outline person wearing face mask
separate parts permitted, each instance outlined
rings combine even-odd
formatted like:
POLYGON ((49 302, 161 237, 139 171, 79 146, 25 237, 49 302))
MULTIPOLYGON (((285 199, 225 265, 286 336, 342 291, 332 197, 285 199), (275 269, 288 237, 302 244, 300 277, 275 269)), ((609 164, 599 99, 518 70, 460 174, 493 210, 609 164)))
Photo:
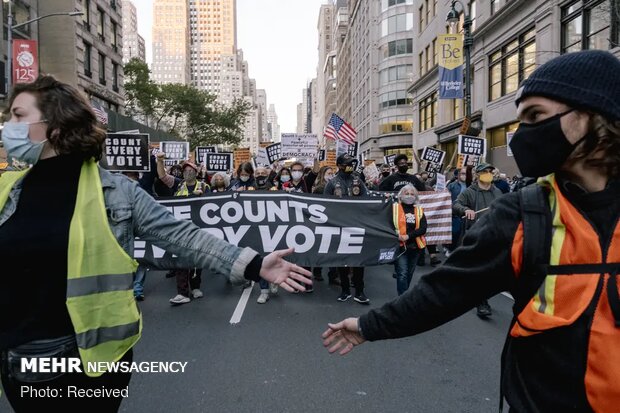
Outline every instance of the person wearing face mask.
MULTIPOLYGON (((317 194, 323 194, 325 190, 325 186, 332 180, 334 176, 334 172, 332 167, 328 166, 322 166, 319 171, 312 190, 312 193, 317 194)), ((337 268, 330 267, 328 271, 328 283, 332 285, 340 285, 340 282, 337 268)), ((323 281, 322 271, 322 267, 313 267, 313 274, 315 281, 323 281)))
POLYGON ((408 163, 408 157, 404 154, 400 154, 395 157, 394 162, 397 168, 397 172, 384 178, 379 185, 379 190, 389 192, 398 192, 403 187, 408 184, 412 184, 418 191, 425 191, 426 189, 424 183, 419 180, 415 175, 407 173, 409 168, 408 163))
MULTIPOLYGON (((464 230, 468 230, 475 222, 488 213, 491 203, 502 196, 502 192, 493 184, 493 174, 494 166, 487 163, 481 163, 474 169, 478 180, 461 193, 453 204, 453 214, 460 219, 466 218, 464 230)), ((493 310, 486 299, 477 306, 477 315, 482 318, 490 317, 493 310)))
POLYGON ((424 236, 427 230, 427 223, 422 206, 417 205, 418 199, 418 191, 411 185, 405 185, 399 192, 397 197, 398 201, 393 207, 394 211, 393 216, 396 229, 401 247, 401 252, 394 263, 396 278, 398 295, 402 295, 409 288, 419 255, 423 253, 426 243, 424 236))
POLYGON ((211 192, 226 192, 230 184, 230 178, 226 173, 222 172, 217 172, 212 175, 211 181, 211 192))
POLYGON ((290 166, 291 173, 291 177, 290 181, 282 183, 283 190, 290 192, 298 192, 309 193, 317 177, 317 173, 319 170, 319 161, 315 159, 313 169, 309 171, 307 175, 304 176, 304 165, 300 162, 295 162, 290 166))
MULTIPOLYGON (((447 189, 451 195, 452 203, 454 204, 460 194, 464 192, 467 187, 467 168, 464 167, 456 170, 456 180, 447 185, 447 189)), ((452 219, 452 240, 451 244, 446 246, 446 258, 458 247, 462 229, 462 219, 460 215, 453 212, 452 219)))
POLYGON ((183 163, 182 167, 183 175, 183 180, 174 196, 190 197, 193 196, 199 196, 209 191, 208 185, 201 181, 197 180, 197 176, 198 170, 197 166, 192 163, 187 161, 183 163))
POLYGON ((290 169, 286 167, 282 167, 277 175, 275 179, 274 185, 277 186, 278 191, 279 190, 283 190, 283 185, 290 181, 291 177, 291 173, 290 169))
POLYGON ((244 162, 239 165, 236 172, 237 179, 233 181, 228 189, 234 191, 256 190, 256 183, 254 177, 254 168, 250 162, 244 162))
POLYGON ((521 175, 539 178, 537 183, 499 198, 466 235, 462 247, 456 249, 444 266, 423 277, 414 288, 397 300, 357 318, 350 318, 329 326, 324 335, 325 345, 344 354, 365 341, 411 336, 437 327, 461 315, 478 302, 506 290, 515 298, 514 315, 502 354, 501 391, 513 413, 537 412, 616 412, 620 403, 620 354, 617 350, 620 339, 620 303, 617 274, 620 263, 620 88, 620 60, 607 51, 590 50, 561 55, 537 67, 516 92, 517 117, 521 122, 510 144, 521 175))
POLYGON ((181 165, 177 164, 170 167, 169 172, 167 172, 164 164, 165 154, 166 153, 160 152, 155 155, 156 161, 157 179, 155 179, 154 186, 155 192, 158 196, 165 197, 174 196, 183 180, 183 171, 181 165))
MULTIPOLYGON (((345 197, 366 196, 368 193, 367 189, 362 180, 359 176, 353 175, 357 165, 357 160, 348 154, 341 154, 337 159, 338 173, 329 181, 325 187, 324 194, 331 195, 341 198, 345 197)), ((367 305, 371 302, 364 292, 364 267, 351 267, 353 274, 353 281, 356 291, 354 299, 358 303, 367 305)), ((338 301, 343 302, 348 300, 351 296, 349 273, 349 267, 340 267, 338 270, 340 278, 341 289, 341 293, 337 298, 338 301)))
POLYGON ((311 273, 283 259, 293 249, 277 251, 263 258, 252 249, 236 247, 204 231, 188 220, 177 220, 166 207, 158 203, 134 182, 119 174, 114 174, 97 165, 104 153, 106 134, 82 92, 49 76, 42 76, 32 83, 16 84, 10 95, 1 137, 8 156, 33 166, 25 170, 4 173, 0 179, 0 249, 3 259, 3 270, 11 276, 0 277, 0 374, 4 395, 16 412, 71 411, 117 412, 123 399, 122 392, 129 384, 131 373, 109 371, 59 372, 34 371, 20 368, 26 360, 80 358, 82 365, 133 361, 133 348, 140 339, 143 325, 141 315, 133 295, 133 274, 139 265, 134 257, 134 238, 138 237, 177 257, 143 258, 140 262, 153 268, 207 268, 210 272, 222 274, 236 284, 248 279, 258 281, 260 276, 290 291, 304 288, 296 282, 311 283, 311 273), (108 389, 112 393, 107 397, 45 397, 33 397, 22 392, 26 386, 40 395, 52 390, 62 395, 69 385, 84 390, 108 389))

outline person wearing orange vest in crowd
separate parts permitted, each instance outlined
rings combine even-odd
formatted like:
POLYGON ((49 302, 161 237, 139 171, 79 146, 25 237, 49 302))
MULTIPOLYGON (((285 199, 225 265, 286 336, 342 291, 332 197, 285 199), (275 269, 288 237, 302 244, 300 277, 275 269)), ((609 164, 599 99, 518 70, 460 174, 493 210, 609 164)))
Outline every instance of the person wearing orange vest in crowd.
POLYGON ((498 198, 465 236, 462 246, 456 249, 443 266, 426 275, 402 297, 357 318, 349 318, 330 326, 323 334, 324 344, 332 352, 348 353, 353 347, 369 341, 410 336, 435 328, 461 315, 481 301, 508 289, 514 298, 513 318, 502 356, 500 411, 505 397, 511 413, 532 412, 619 412, 620 406, 620 306, 618 274, 620 262, 620 60, 609 52, 592 50, 561 55, 540 66, 522 84, 516 94, 517 116, 521 122, 510 144, 518 167, 524 176, 539 177, 537 183, 498 198))
POLYGON ((394 213, 393 213, 395 228, 398 234, 399 239, 402 251, 394 263, 397 283, 397 289, 398 295, 402 295, 409 288, 419 255, 427 245, 424 236, 427 230, 427 224, 425 215, 422 207, 418 205, 418 192, 413 185, 408 184, 401 189, 398 194, 398 198, 399 202, 393 205, 394 213))

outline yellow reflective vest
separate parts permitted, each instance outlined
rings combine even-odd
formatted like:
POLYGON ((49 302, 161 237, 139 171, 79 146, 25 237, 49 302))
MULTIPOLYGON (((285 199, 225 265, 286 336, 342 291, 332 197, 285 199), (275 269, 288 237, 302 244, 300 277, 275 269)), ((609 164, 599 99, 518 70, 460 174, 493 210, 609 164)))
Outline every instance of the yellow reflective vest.
MULTIPOLYGON (((142 320, 133 295, 133 275, 138 265, 136 261, 128 255, 115 238, 108 223, 101 182, 97 164, 92 160, 83 163, 79 180, 75 209, 70 225, 69 234, 66 304, 74 329, 84 372, 93 378, 102 375, 104 371, 90 372, 86 367, 88 362, 114 362, 120 360, 126 352, 134 346, 141 336, 142 320)), ((17 181, 29 171, 6 172, 0 179, 0 212, 4 207, 11 190, 17 181)))

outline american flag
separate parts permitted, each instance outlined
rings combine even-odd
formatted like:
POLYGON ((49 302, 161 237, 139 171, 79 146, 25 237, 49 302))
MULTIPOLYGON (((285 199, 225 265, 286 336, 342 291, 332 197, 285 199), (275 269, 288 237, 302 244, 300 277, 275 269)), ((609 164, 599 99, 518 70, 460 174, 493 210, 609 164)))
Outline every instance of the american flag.
POLYGON ((91 106, 94 113, 98 121, 102 123, 103 125, 107 125, 108 123, 108 115, 104 108, 96 101, 92 100, 94 101, 91 101, 91 106))
POLYGON ((325 138, 334 140, 340 139, 351 145, 355 144, 357 132, 350 125, 337 115, 338 114, 333 113, 325 129, 324 134, 325 138))
POLYGON ((427 220, 427 232, 425 236, 429 245, 448 244, 452 243, 452 203, 451 196, 449 191, 428 191, 426 192, 419 192, 420 204, 422 207, 427 220))

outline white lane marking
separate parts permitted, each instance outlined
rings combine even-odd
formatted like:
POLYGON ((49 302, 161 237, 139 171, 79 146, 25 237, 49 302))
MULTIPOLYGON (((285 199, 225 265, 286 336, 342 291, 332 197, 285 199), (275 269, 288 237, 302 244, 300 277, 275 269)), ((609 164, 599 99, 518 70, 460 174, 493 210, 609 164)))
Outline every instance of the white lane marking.
POLYGON ((506 292, 501 292, 501 295, 503 295, 514 301, 514 299, 512 295, 510 293, 506 292))
POLYGON ((255 283, 253 280, 250 286, 244 289, 242 294, 232 316, 229 322, 233 325, 240 322, 252 291, 255 283))

